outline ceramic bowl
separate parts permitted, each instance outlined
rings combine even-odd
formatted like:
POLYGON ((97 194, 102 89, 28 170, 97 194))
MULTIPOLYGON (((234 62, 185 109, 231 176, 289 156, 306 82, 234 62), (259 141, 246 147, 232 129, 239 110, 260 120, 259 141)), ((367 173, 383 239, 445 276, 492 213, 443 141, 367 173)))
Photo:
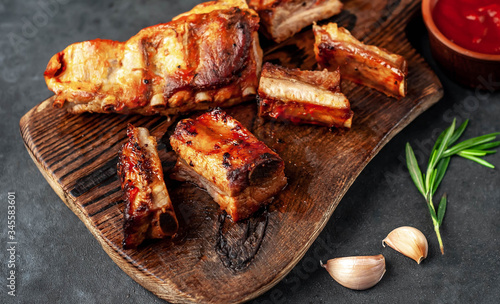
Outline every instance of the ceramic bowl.
POLYGON ((422 11, 424 22, 429 33, 429 37, 432 55, 437 62, 445 69, 449 76, 461 84, 471 87, 476 87, 488 90, 496 90, 500 89, 500 55, 487 54, 471 51, 454 43, 442 34, 436 26, 432 17, 432 12, 436 4, 440 0, 422 0, 422 11))

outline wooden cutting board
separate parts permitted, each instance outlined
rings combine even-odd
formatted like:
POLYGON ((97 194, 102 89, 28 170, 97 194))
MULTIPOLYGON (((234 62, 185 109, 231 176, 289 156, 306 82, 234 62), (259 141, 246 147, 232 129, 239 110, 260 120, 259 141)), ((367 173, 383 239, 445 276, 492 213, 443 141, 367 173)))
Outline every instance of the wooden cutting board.
MULTIPOLYGON (((124 204, 116 170, 117 152, 126 139, 125 129, 128 123, 149 128, 159 139, 160 154, 165 170, 169 171, 175 159, 169 150, 168 139, 171 123, 163 117, 152 117, 94 114, 72 115, 51 107, 52 97, 44 101, 25 115, 20 122, 21 132, 28 151, 46 179, 65 203, 85 224, 111 258, 128 274, 139 283, 163 299, 173 302, 222 303, 247 301, 265 292, 281 280, 300 260, 326 224, 345 193, 362 170, 389 140, 420 114, 442 97, 442 88, 437 78, 407 40, 405 28, 409 19, 419 8, 419 1, 407 0, 372 1, 368 0, 354 0, 346 2, 344 13, 331 19, 352 30, 353 34, 366 43, 378 45, 405 56, 409 63, 408 96, 400 101, 385 96, 373 90, 349 83, 344 83, 344 92, 351 101, 354 113, 353 128, 348 131, 264 121, 256 116, 256 107, 254 102, 228 109, 229 113, 239 120, 285 160, 289 184, 275 199, 271 206, 248 221, 236 224, 227 219, 207 193, 187 183, 166 181, 182 227, 180 234, 172 240, 148 241, 136 250, 123 250, 121 246, 124 204)), ((312 31, 308 29, 279 45, 264 43, 265 59, 291 67, 315 68, 312 31)))

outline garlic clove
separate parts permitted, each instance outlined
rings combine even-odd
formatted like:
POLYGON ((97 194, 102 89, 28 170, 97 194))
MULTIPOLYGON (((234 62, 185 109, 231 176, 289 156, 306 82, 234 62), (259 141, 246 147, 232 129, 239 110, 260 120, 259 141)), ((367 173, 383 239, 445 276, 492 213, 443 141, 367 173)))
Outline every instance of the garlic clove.
POLYGON ((324 264, 320 261, 322 267, 326 269, 335 281, 345 287, 356 290, 364 290, 372 287, 380 281, 386 270, 385 263, 385 259, 383 255, 379 254, 374 256, 358 256, 337 258, 328 260, 326 264, 324 264))
POLYGON ((389 233, 387 237, 382 241, 383 246, 387 245, 406 256, 411 258, 419 264, 422 260, 426 258, 428 253, 428 243, 426 238, 423 233, 419 230, 415 228, 407 226, 403 226, 395 229, 389 233))

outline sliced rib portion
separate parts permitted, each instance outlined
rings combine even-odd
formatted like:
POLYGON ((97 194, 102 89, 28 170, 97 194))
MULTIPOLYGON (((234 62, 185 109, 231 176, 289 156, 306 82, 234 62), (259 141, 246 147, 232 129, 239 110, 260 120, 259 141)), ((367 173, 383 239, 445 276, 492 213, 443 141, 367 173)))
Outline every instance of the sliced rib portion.
POLYGON ((190 181, 207 190, 216 202, 236 221, 247 218, 264 205, 286 185, 287 180, 284 173, 284 162, 279 156, 259 140, 237 121, 220 109, 216 109, 201 115, 195 119, 185 119, 179 122, 174 133, 170 138, 170 142, 178 157, 175 172, 171 177, 181 181, 190 181))
POLYGON ((380 91, 389 96, 397 97, 404 97, 406 93, 407 62, 402 56, 391 53, 385 49, 374 46, 364 44, 352 36, 349 31, 341 27, 339 28, 335 22, 322 26, 313 25, 313 29, 315 37, 315 42, 314 46, 316 59, 320 67, 332 70, 340 69, 342 77, 350 80, 356 83, 370 87, 380 91))
POLYGON ((262 52, 258 40, 259 17, 253 10, 249 9, 244 0, 221 0, 201 4, 190 11, 175 18, 171 22, 146 28, 125 42, 98 39, 73 44, 51 58, 44 75, 47 85, 57 95, 53 106, 64 107, 71 113, 94 112, 138 113, 145 115, 161 114, 168 115, 217 106, 227 107, 255 97, 261 65, 262 52))
POLYGON ((147 238, 161 238, 174 235, 178 229, 178 222, 168 193, 164 182, 162 166, 156 148, 156 140, 151 136, 146 128, 136 127, 129 124, 127 131, 128 142, 124 144, 119 154, 118 171, 122 188, 125 193, 124 234, 123 246, 127 249, 137 247, 147 238))
POLYGON ((339 0, 251 0, 247 0, 249 6, 258 12, 262 22, 264 34, 265 34, 277 42, 281 42, 297 33, 305 27, 310 25, 315 21, 328 18, 341 12, 343 5, 339 0))
POLYGON ((258 93, 259 105, 259 116, 264 117, 269 117, 280 120, 289 121, 296 123, 305 123, 321 125, 331 127, 340 127, 351 128, 353 113, 351 110, 349 101, 340 89, 340 75, 339 71, 330 72, 326 70, 320 71, 302 71, 298 69, 289 69, 269 63, 265 63, 263 67, 258 93))

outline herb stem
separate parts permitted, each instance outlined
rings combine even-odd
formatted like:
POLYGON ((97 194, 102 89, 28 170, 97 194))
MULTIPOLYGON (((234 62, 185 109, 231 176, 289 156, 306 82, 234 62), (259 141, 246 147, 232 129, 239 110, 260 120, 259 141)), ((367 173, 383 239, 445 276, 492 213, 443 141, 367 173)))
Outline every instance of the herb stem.
POLYGON ((430 193, 428 196, 427 203, 432 210, 431 215, 432 220, 434 228, 438 241, 441 253, 444 255, 444 247, 440 232, 440 224, 438 220, 434 215, 436 214, 434 204, 432 200, 432 196, 430 193))
POLYGON ((438 241, 442 255, 444 255, 444 248, 440 232, 439 228, 439 224, 433 219, 434 224, 434 228, 438 241))
POLYGON ((433 196, 446 173, 450 161, 450 157, 456 155, 466 159, 471 160, 489 168, 494 168, 494 166, 480 157, 497 152, 491 149, 500 146, 500 141, 494 141, 500 133, 493 133, 477 137, 463 141, 451 147, 450 146, 458 140, 465 130, 468 120, 455 129, 456 119, 454 119, 452 124, 440 134, 430 154, 425 174, 422 174, 413 150, 409 143, 406 144, 406 156, 407 166, 411 177, 419 192, 423 195, 428 207, 439 244, 441 252, 444 255, 444 247, 439 228, 442 224, 446 210, 447 202, 447 196, 445 193, 438 204, 437 213, 433 201, 433 196))

